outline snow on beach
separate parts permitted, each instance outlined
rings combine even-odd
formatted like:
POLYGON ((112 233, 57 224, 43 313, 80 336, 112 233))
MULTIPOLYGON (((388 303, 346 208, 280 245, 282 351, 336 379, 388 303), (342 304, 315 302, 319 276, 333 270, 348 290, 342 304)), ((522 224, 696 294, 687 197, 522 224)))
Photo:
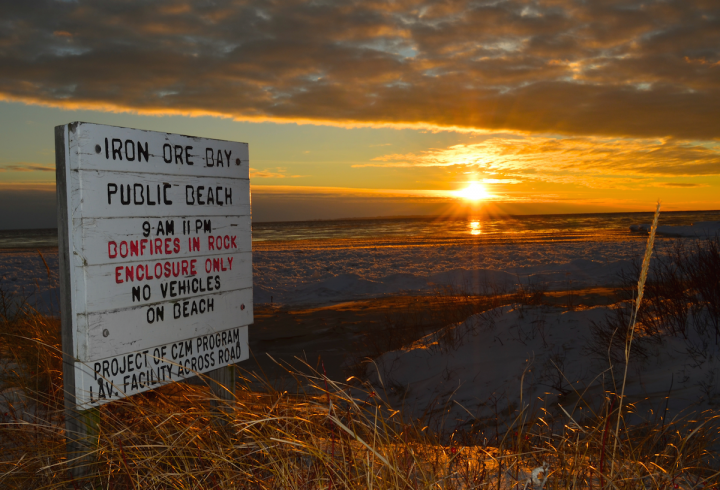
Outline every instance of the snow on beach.
MULTIPOLYGON (((524 418, 536 416, 543 410, 565 417, 581 420, 601 407, 609 393, 619 393, 622 359, 614 359, 612 368, 607 346, 592 329, 606 324, 618 306, 589 308, 575 311, 566 308, 515 304, 472 316, 459 325, 446 327, 404 348, 386 353, 367 365, 366 372, 374 386, 394 405, 413 417, 422 418, 447 434, 460 427, 483 431, 491 437, 493 431, 507 429, 522 412, 524 418)), ((626 418, 626 423, 657 422, 682 416, 694 416, 706 410, 717 410, 720 405, 720 347, 710 331, 688 327, 682 336, 667 334, 647 340, 638 335, 634 344, 643 343, 641 355, 632 355, 626 389, 626 403, 634 406, 626 418)), ((515 269, 545 282, 551 289, 563 286, 552 269, 573 277, 577 285, 595 281, 612 286, 611 273, 627 264, 627 260, 613 255, 613 260, 600 267, 595 262, 577 258, 564 262, 515 269)), ((661 236, 699 238, 712 237, 720 231, 720 222, 704 222, 691 226, 663 227, 661 236)), ((656 240, 655 253, 660 256, 674 243, 674 239, 656 240)), ((686 322, 697 326, 707 310, 695 311, 686 322)), ((632 253, 633 247, 626 243, 614 247, 614 253, 632 253)), ((585 244, 587 252, 602 250, 604 244, 585 244)), ((632 231, 645 231, 642 226, 634 226, 632 231)), ((562 246, 552 249, 561 256, 562 246)))
POLYGON ((42 252, 42 259, 37 250, 0 250, 0 289, 6 298, 27 298, 29 303, 41 311, 56 314, 59 310, 59 293, 58 282, 59 266, 57 250, 50 249, 42 252))
MULTIPOLYGON (((323 246, 317 247, 318 241, 255 242, 253 251, 254 303, 275 303, 292 305, 321 304, 398 294, 428 294, 440 287, 449 286, 466 293, 484 293, 490 285, 511 290, 519 284, 541 286, 551 291, 615 285, 620 270, 628 270, 631 261, 643 254, 645 242, 638 234, 617 235, 600 233, 581 240, 571 239, 561 233, 554 241, 549 235, 540 240, 482 240, 468 241, 448 239, 442 245, 430 240, 409 241, 375 240, 322 240, 323 246)), ((57 289, 49 282, 46 268, 36 250, 0 250, 0 287, 7 293, 33 293, 32 299, 45 311, 56 303, 57 289)), ((660 231, 667 237, 657 240, 658 251, 670 244, 676 236, 705 237, 720 230, 720 222, 699 222, 694 226, 661 226, 660 231)), ((53 277, 57 277, 58 259, 56 250, 46 249, 43 253, 53 277)), ((631 230, 643 231, 645 225, 632 225, 631 230)))
MULTIPOLYGON (((614 284, 619 271, 642 252, 643 241, 628 241, 564 242, 485 244, 446 246, 378 247, 316 249, 299 247, 289 250, 262 250, 253 252, 254 292, 256 304, 273 302, 284 304, 319 304, 385 295, 428 293, 440 286, 451 286, 466 292, 483 292, 488 286, 495 285, 511 288, 519 282, 525 284, 543 284, 550 289, 566 289, 614 284)), ((7 293, 34 293, 31 299, 39 300, 44 308, 57 293, 57 288, 49 285, 47 270, 37 251, 0 252, 0 287, 7 293)), ((57 251, 44 251, 43 255, 53 275, 57 278, 58 262, 57 251)))
MULTIPOLYGON (((254 300, 256 304, 271 302, 290 305, 329 304, 335 302, 399 294, 426 294, 446 285, 465 293, 485 293, 495 286, 509 291, 519 284, 541 286, 551 291, 615 285, 620 270, 628 270, 631 261, 644 253, 644 240, 637 237, 624 240, 600 238, 582 241, 498 242, 476 242, 445 245, 373 246, 372 241, 365 241, 362 247, 336 239, 334 247, 312 248, 299 241, 295 245, 277 250, 266 245, 253 252, 254 300)), ((57 311, 57 291, 58 258, 57 251, 52 249, 42 252, 54 280, 48 281, 48 272, 37 251, 29 250, 0 251, 0 287, 5 293, 32 294, 29 300, 43 311, 57 311)), ((664 247, 663 240, 658 240, 658 248, 664 247)))
MULTIPOLYGON (((541 286, 550 290, 564 290, 616 285, 620 271, 629 271, 631 262, 644 252, 645 241, 639 237, 598 234, 583 240, 494 241, 436 245, 396 246, 373 246, 372 241, 363 241, 360 246, 316 249, 302 246, 301 240, 296 247, 277 250, 262 248, 253 252, 255 303, 273 302, 284 304, 319 304, 387 295, 429 293, 441 286, 449 286, 466 293, 485 293, 490 285, 512 290, 519 284, 541 286)), ((660 253, 678 237, 703 238, 720 233, 720 221, 698 223, 691 226, 661 226, 655 252, 660 253)), ((633 225, 630 230, 643 231, 645 225, 633 225)))
POLYGON ((563 242, 484 244, 449 246, 386 247, 378 248, 370 246, 362 248, 322 250, 305 249, 257 251, 253 252, 255 295, 256 303, 270 302, 270 296, 276 303, 297 304, 325 303, 385 295, 429 293, 441 286, 450 286, 462 292, 481 293, 489 291, 490 286, 512 289, 517 283, 539 285, 552 289, 568 289, 611 285, 616 283, 618 273, 643 251, 643 241, 625 241, 563 242))
MULTIPOLYGON (((429 417, 428 422, 441 426, 447 433, 472 421, 476 429, 494 434, 497 416, 502 428, 511 423, 522 409, 527 408, 526 418, 539 415, 541 407, 557 415, 563 410, 578 420, 591 415, 588 408, 599 409, 607 392, 618 393, 623 371, 616 369, 614 381, 609 368, 605 348, 596 348, 588 327, 593 323, 601 324, 609 311, 603 306, 572 312, 559 307, 512 305, 473 316, 454 329, 454 341, 447 342, 438 331, 403 349, 386 353, 366 368, 379 393, 385 393, 392 403, 414 417, 429 417)), ((688 339, 665 337, 662 342, 647 346, 646 355, 631 358, 626 397, 635 404, 636 423, 646 417, 659 422, 663 416, 673 417, 718 407, 720 403, 720 386, 716 381, 720 371, 720 347, 711 345, 703 355, 691 348, 703 342, 693 332, 688 339)))
MULTIPOLYGON (((485 241, 450 241, 441 245, 429 242, 412 245, 392 245, 392 241, 325 240, 320 248, 304 241, 253 244, 254 303, 277 303, 289 305, 316 305, 396 294, 428 294, 445 285, 467 293, 487 293, 492 285, 510 290, 518 284, 541 286, 553 291, 616 285, 620 270, 630 271, 631 262, 641 256, 645 247, 645 237, 631 234, 622 237, 599 234, 584 240, 565 239, 485 241)), ((531 307, 515 305, 472 317, 453 330, 457 342, 445 343, 438 332, 402 349, 384 354, 367 370, 379 390, 386 391, 393 402, 404 406, 413 416, 442 413, 446 431, 467 421, 492 419, 506 408, 511 412, 520 407, 538 408, 538 398, 557 411, 560 403, 573 417, 580 417, 576 391, 585 393, 584 398, 598 404, 608 391, 617 391, 607 370, 607 359, 588 351, 590 324, 602 322, 610 310, 601 306, 574 312, 555 307, 531 307)), ((654 346, 648 357, 633 363, 627 392, 631 400, 647 399, 645 407, 656 406, 669 395, 668 414, 713 407, 720 402, 716 379, 720 374, 720 352, 711 351, 703 359, 692 353, 686 340, 669 339, 654 346)), ((57 312, 57 250, 42 251, 48 268, 36 251, 0 251, 0 287, 5 293, 32 294, 30 301, 44 311, 57 312)), ((701 238, 710 235, 714 227, 700 222, 696 227, 668 227, 656 241, 656 254, 663 254, 681 236, 701 238)))

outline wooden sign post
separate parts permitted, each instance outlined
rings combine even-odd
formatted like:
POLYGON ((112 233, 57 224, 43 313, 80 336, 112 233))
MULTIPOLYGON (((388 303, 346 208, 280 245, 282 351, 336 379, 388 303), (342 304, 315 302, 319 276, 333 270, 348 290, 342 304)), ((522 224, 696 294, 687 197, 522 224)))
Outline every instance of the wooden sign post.
POLYGON ((253 320, 248 144, 77 122, 55 128, 62 335, 68 452, 75 475, 83 475, 90 436, 98 422, 95 406, 207 372, 218 395, 226 399, 234 393, 233 364, 248 358, 247 327, 253 320))

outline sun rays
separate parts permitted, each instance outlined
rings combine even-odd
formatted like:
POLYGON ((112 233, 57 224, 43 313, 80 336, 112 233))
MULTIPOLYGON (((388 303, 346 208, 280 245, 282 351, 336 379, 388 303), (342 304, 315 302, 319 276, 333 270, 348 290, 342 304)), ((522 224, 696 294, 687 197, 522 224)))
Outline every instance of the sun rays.
POLYGON ((470 182, 468 186, 462 189, 458 190, 453 193, 456 197, 464 199, 468 201, 475 202, 486 200, 492 197, 483 184, 476 182, 470 182))

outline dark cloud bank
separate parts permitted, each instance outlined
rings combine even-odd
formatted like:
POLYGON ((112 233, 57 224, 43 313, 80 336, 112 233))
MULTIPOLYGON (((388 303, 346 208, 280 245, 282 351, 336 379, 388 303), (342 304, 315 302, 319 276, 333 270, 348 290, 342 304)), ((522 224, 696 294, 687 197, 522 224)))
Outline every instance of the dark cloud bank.
POLYGON ((47 228, 57 228, 56 199, 56 192, 36 190, 15 190, 1 189, 0 196, 0 230, 47 228))
POLYGON ((408 123, 569 134, 712 140, 719 136, 720 116, 720 3, 713 1, 487 1, 404 2, 354 1, 69 1, 2 2, 0 6, 0 93, 9 98, 65 105, 79 104, 153 110, 209 112, 239 117, 300 118, 341 122, 408 123))

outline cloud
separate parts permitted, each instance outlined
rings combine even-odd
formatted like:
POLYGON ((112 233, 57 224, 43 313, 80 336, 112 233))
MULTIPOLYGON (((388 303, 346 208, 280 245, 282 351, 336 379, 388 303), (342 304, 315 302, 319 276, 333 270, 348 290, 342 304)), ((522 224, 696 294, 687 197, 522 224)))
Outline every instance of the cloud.
POLYGON ((350 198, 371 198, 400 199, 441 200, 456 199, 452 191, 425 189, 383 189, 313 186, 256 185, 252 185, 253 196, 260 195, 272 195, 274 199, 283 196, 290 196, 294 198, 300 196, 316 199, 323 198, 334 199, 339 197, 350 198))
POLYGON ((137 111, 142 113, 207 114, 250 120, 305 121, 348 125, 388 125, 476 129, 576 135, 711 140, 718 138, 720 99, 720 6, 708 0, 592 2, 510 0, 480 3, 468 0, 422 5, 407 0, 350 2, 233 0, 192 0, 67 2, 48 0, 37 2, 4 2, 0 8, 3 26, 0 38, 0 98, 72 108, 82 107, 137 111))
POLYGON ((259 170, 250 167, 250 178, 282 179, 283 178, 296 178, 303 177, 300 175, 286 175, 286 168, 277 168, 273 171, 269 169, 259 170))
POLYGON ((487 178, 483 178, 482 181, 487 184, 518 184, 523 182, 521 180, 513 179, 507 179, 487 178))
MULTIPOLYGON (((423 215, 453 216, 517 214, 600 212, 610 212, 630 209, 639 210, 649 210, 648 204, 642 200, 634 200, 635 196, 629 194, 628 199, 607 198, 575 198, 549 193, 541 193, 516 197, 500 196, 496 199, 486 200, 476 203, 457 198, 455 191, 351 188, 331 187, 252 185, 253 222, 281 220, 285 221, 315 219, 336 219, 340 218, 423 215)), ((672 204, 666 205, 667 209, 675 209, 672 204)))
POLYGON ((709 184, 691 183, 684 183, 664 182, 661 182, 653 184, 658 187, 671 188, 692 188, 705 187, 709 187, 709 184))
POLYGON ((0 166, 0 172, 37 172, 35 171, 44 172, 55 172, 55 167, 31 163, 20 162, 22 163, 8 164, 0 166))
POLYGON ((502 136, 491 136, 479 143, 455 145, 447 148, 432 149, 416 153, 398 154, 388 154, 374 158, 372 163, 355 166, 400 167, 468 167, 481 174, 502 176, 524 180, 531 179, 552 182, 578 183, 595 187, 616 186, 622 184, 637 184, 649 179, 660 177, 701 176, 720 175, 720 144, 657 139, 582 137, 568 137, 564 138, 532 136, 522 138, 502 136))
POLYGON ((50 186, 14 185, 9 185, 0 181, 0 209, 7 212, 0 213, 0 230, 12 229, 57 228, 57 219, 55 185, 50 186), (13 210, 9 213, 5 210, 13 210))
POLYGON ((56 182, 8 182, 0 181, 0 189, 3 193, 14 192, 21 192, 30 191, 35 192, 54 193, 56 192, 56 182))

